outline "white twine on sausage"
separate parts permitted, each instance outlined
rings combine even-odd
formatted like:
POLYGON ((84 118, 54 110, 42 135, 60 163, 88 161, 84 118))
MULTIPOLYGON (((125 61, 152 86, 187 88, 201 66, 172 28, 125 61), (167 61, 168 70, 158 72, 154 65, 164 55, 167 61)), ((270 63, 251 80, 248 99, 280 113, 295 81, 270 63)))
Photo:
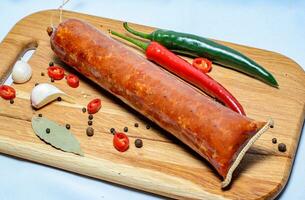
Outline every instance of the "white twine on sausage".
POLYGON ((227 187, 230 183, 232 179, 232 176, 234 171, 237 167, 241 161, 245 154, 255 141, 265 132, 272 126, 274 125, 274 121, 270 118, 264 126, 253 136, 243 148, 238 155, 236 159, 233 163, 229 169, 224 181, 221 183, 221 187, 223 188, 227 187))
MULTIPOLYGON (((61 5, 57 8, 59 11, 59 23, 61 23, 62 22, 62 18, 63 8, 70 0, 63 0, 61 5)), ((52 13, 50 20, 51 27, 54 27, 53 21, 53 17, 54 13, 52 13)))
POLYGON ((64 5, 68 3, 70 0, 63 0, 62 5, 58 8, 60 11, 60 16, 59 21, 61 24, 62 20, 62 13, 64 5))

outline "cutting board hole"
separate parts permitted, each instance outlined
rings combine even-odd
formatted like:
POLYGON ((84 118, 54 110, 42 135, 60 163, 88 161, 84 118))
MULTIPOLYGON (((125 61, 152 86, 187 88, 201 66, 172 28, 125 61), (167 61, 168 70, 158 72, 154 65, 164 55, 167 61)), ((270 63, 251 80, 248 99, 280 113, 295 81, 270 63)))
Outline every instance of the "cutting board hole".
MULTIPOLYGON (((28 62, 34 54, 38 46, 37 42, 33 42, 29 44, 28 44, 24 50, 20 53, 17 60, 21 60, 25 62, 28 62)), ((11 85, 13 83, 11 71, 16 62, 14 63, 13 63, 9 73, 6 77, 3 78, 4 81, 3 84, 7 85, 11 85)), ((1 81, 1 76, 0 79, 0 83, 2 83, 1 81)))
POLYGON ((29 45, 29 47, 25 49, 23 53, 21 55, 19 59, 20 60, 25 61, 23 62, 28 62, 35 52, 37 48, 37 44, 36 43, 32 43, 34 44, 29 45))
POLYGON ((30 49, 26 50, 26 51, 22 57, 19 59, 25 62, 28 62, 36 50, 36 48, 34 49, 30 49))

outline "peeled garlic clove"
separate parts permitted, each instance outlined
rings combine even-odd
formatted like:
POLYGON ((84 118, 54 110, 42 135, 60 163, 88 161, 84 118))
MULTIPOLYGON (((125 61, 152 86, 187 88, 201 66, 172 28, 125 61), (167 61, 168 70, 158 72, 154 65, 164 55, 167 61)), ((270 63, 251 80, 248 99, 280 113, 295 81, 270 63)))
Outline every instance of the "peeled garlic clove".
POLYGON ((15 83, 24 83, 31 79, 32 74, 32 70, 30 65, 28 63, 21 60, 18 60, 15 64, 12 71, 12 78, 15 83))
POLYGON ((53 85, 46 83, 41 83, 43 84, 39 84, 33 88, 31 95, 31 102, 32 106, 38 109, 55 100, 59 97, 68 102, 73 103, 75 102, 73 98, 62 91, 53 85))

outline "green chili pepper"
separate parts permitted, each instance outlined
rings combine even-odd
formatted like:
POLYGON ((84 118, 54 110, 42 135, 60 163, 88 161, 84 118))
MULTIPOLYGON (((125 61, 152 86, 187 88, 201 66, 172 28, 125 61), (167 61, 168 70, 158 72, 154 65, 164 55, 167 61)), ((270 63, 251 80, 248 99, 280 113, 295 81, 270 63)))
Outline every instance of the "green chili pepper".
POLYGON ((219 64, 226 67, 242 72, 266 83, 274 87, 278 87, 278 84, 273 75, 261 66, 254 61, 237 51, 233 49, 215 42, 211 40, 205 38, 190 34, 177 32, 168 30, 159 29, 149 34, 142 33, 134 30, 129 27, 126 21, 123 25, 126 30, 131 33, 140 37, 154 41, 156 41, 163 45, 169 49, 178 53, 189 55, 193 57, 204 57, 209 59, 215 63, 219 64))

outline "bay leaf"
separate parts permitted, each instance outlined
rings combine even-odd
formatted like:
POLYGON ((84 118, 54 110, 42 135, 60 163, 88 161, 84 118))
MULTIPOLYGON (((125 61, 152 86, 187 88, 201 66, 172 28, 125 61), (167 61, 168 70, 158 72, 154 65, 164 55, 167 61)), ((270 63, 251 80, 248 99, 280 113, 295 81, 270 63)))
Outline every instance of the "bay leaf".
POLYGON ((56 123, 48 119, 47 118, 34 116, 32 119, 32 127, 35 133, 40 139, 54 147, 63 151, 72 153, 83 156, 83 153, 81 149, 80 144, 79 142, 71 132, 64 127, 59 125, 56 123), (51 133, 47 133, 46 129, 49 128, 51 133))

